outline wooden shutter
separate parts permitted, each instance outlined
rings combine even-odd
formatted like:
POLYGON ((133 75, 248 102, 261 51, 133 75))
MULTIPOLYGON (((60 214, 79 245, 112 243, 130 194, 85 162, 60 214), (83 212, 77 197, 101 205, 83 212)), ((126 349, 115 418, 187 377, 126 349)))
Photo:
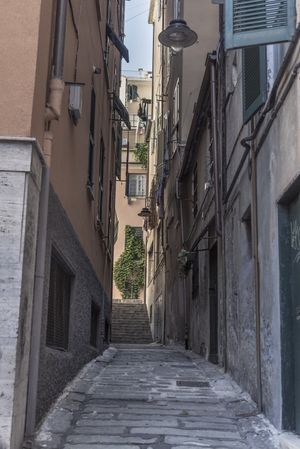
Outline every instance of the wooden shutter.
POLYGON ((291 40, 295 30, 296 16, 296 9, 295 0, 225 0, 225 48, 228 49, 282 42, 291 40))
POLYGON ((243 119, 245 124, 265 101, 267 94, 267 72, 266 49, 265 47, 251 47, 243 49, 243 119))

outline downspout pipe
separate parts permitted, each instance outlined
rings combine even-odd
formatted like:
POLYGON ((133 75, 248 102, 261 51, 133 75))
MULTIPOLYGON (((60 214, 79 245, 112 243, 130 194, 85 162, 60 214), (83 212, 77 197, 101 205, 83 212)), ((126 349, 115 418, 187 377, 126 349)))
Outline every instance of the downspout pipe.
POLYGON ((45 276, 46 252, 46 242, 48 218, 48 207, 50 188, 50 172, 53 138, 53 134, 50 129, 51 121, 59 119, 61 114, 61 107, 64 89, 63 73, 64 71, 64 58, 66 27, 67 9, 67 0, 57 0, 55 34, 53 56, 53 77, 50 82, 50 87, 49 100, 46 105, 45 118, 45 128, 43 145, 43 149, 45 160, 45 165, 43 168, 43 177, 40 198, 38 225, 37 247, 33 304, 31 337, 29 363, 29 376, 27 398, 27 405, 25 429, 25 438, 30 446, 32 442, 31 440, 35 430, 36 424, 37 398, 38 394, 39 361, 40 353, 41 333, 45 276))
POLYGON ((45 121, 49 122, 53 120, 59 120, 61 112, 62 99, 64 90, 64 83, 63 79, 64 65, 65 43, 67 13, 67 0, 57 0, 56 16, 55 33, 53 55, 53 75, 50 84, 50 89, 49 100, 46 106, 45 121))
MULTIPOLYGON (((256 146, 253 138, 250 143, 245 140, 243 144, 247 153, 250 153, 251 157, 251 197, 252 195, 251 208, 252 234, 253 238, 252 243, 254 270, 255 309, 256 342, 256 372, 257 394, 257 402, 258 412, 262 411, 262 373, 261 356, 261 319, 260 315, 261 311, 260 285, 259 266, 258 239, 258 207, 257 184, 256 146)), ((254 123, 252 118, 251 125, 251 131, 254 132, 254 123)))
POLYGON ((212 145, 213 150, 214 166, 214 183, 215 197, 216 219, 216 232, 219 238, 222 236, 221 208, 221 202, 219 185, 219 181, 220 173, 218 148, 217 127, 217 119, 216 92, 216 54, 210 54, 209 56, 211 77, 210 81, 211 85, 211 103, 212 125, 213 140, 212 145))
POLYGON ((66 23, 67 15, 67 0, 57 0, 56 18, 55 31, 54 48, 53 53, 53 77, 61 80, 63 79, 64 65, 65 38, 66 23))

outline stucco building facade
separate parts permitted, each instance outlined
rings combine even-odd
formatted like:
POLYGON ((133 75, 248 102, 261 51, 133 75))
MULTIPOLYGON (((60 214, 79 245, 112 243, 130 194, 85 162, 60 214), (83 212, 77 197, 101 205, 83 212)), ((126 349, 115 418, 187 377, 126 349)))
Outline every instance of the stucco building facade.
POLYGON ((1 354, 0 387, 0 447, 7 449, 20 449, 25 434, 29 440, 36 425, 65 386, 85 363, 101 352, 109 337, 112 285, 115 179, 117 161, 121 156, 121 130, 120 119, 127 119, 119 99, 121 57, 128 59, 128 52, 123 43, 124 1, 41 1, 31 0, 24 6, 23 2, 8 2, 3 6, 1 16, 1 60, 6 62, 0 68, 0 194, 1 198, 0 217, 0 271, 1 289, 0 298, 1 320, 0 348, 1 354))
MULTIPOLYGON (((114 262, 117 261, 125 249, 125 229, 127 225, 135 230, 137 236, 144 240, 143 219, 138 215, 145 206, 145 201, 147 186, 147 157, 141 162, 137 156, 136 149, 136 145, 145 145, 145 152, 146 156, 148 152, 148 147, 147 138, 150 125, 149 120, 151 116, 152 81, 150 73, 140 69, 130 75, 122 76, 121 94, 120 97, 128 111, 131 128, 130 131, 124 127, 122 133, 122 154, 120 176, 116 184, 116 208, 118 233, 114 248, 114 262)), ((122 295, 114 281, 113 288, 113 299, 121 299, 122 295)), ((144 299, 144 289, 142 288, 139 294, 139 298, 133 299, 144 299)))

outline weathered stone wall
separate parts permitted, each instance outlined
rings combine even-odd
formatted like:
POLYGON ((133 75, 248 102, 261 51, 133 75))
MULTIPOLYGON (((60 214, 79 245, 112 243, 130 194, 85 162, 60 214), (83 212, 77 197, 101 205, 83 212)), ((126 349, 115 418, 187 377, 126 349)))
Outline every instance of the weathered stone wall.
POLYGON ((111 304, 98 280, 90 262, 86 256, 70 223, 53 189, 50 194, 49 203, 46 262, 43 315, 40 361, 37 420, 41 419, 52 403, 62 391, 67 383, 71 380, 82 366, 103 350, 104 326, 105 317, 110 321, 111 304), (75 276, 72 285, 70 313, 69 344, 68 351, 55 350, 46 346, 47 315, 51 254, 52 246, 59 254, 75 276), (98 351, 90 345, 91 300, 97 303, 101 310, 101 336, 98 351))
POLYGON ((30 344, 35 262, 39 197, 41 182, 42 164, 33 140, 9 140, 1 139, 0 144, 0 283, 0 420, 0 448, 19 449, 23 438, 26 408, 27 386, 30 344))
MULTIPOLYGON (((260 295, 261 344, 262 404, 267 417, 278 427, 282 427, 282 372, 285 368, 281 363, 281 329, 279 251, 278 202, 299 176, 300 170, 299 133, 300 129, 299 106, 299 75, 298 75, 273 124, 259 152, 257 159, 258 225, 258 236, 260 295)), ((238 383, 257 400, 256 369, 256 340, 254 274, 250 243, 243 220, 244 215, 251 202, 251 181, 250 158, 248 158, 228 202, 226 214, 226 291, 227 313, 227 345, 228 369, 238 383)), ((237 62, 237 85, 226 87, 233 92, 227 106, 227 184, 230 185, 244 149, 240 144, 242 138, 251 134, 249 124, 243 127, 241 121, 241 110, 242 100, 240 52, 229 52, 227 62, 227 74, 230 81, 234 56, 237 62)), ((298 49, 286 72, 286 81, 293 66, 299 58, 298 49)), ((265 124, 269 120, 270 114, 265 118, 265 124)), ((282 93, 283 84, 278 91, 282 93)))

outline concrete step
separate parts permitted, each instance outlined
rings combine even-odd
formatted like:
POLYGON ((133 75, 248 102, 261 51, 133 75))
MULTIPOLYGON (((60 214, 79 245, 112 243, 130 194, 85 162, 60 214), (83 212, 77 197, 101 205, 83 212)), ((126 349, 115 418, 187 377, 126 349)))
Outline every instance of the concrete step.
POLYGON ((137 304, 128 302, 126 303, 113 303, 112 314, 112 343, 124 343, 147 344, 152 342, 152 338, 147 310, 145 305, 142 303, 137 304))

